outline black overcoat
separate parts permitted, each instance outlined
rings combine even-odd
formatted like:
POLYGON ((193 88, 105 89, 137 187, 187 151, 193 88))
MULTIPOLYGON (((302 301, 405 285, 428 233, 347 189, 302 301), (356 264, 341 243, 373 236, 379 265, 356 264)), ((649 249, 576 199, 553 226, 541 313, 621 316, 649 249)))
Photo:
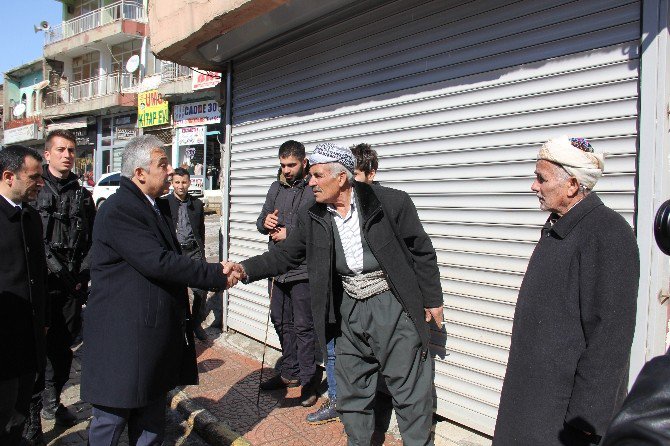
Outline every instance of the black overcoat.
POLYGON ((92 287, 85 314, 81 393, 82 399, 93 404, 119 408, 138 408, 156 401, 177 385, 197 383, 197 372, 192 329, 187 319, 190 315, 187 286, 203 288, 225 288, 226 280, 221 265, 192 260, 182 254, 176 241, 167 203, 160 201, 163 206, 161 216, 155 213, 146 197, 136 185, 126 178, 122 178, 119 190, 108 199, 98 212, 93 230, 92 287))
POLYGON ((7 380, 43 369, 46 361, 45 345, 46 305, 46 264, 42 238, 42 225, 39 213, 24 202, 22 212, 10 205, 4 197, 0 197, 0 293, 0 359, 0 380, 7 380))
MULTIPOLYGON (((430 336, 429 327, 425 320, 424 308, 434 308, 443 306, 443 298, 435 250, 419 219, 416 209, 408 194, 402 191, 376 185, 353 182, 360 205, 360 218, 362 222, 362 233, 379 264, 387 276, 391 289, 416 327, 422 341, 423 353, 427 354, 430 336)), ((315 329, 325 357, 326 335, 326 322, 334 322, 333 317, 339 315, 335 290, 340 289, 339 278, 335 271, 333 230, 330 215, 324 203, 316 204, 299 209, 297 228, 288 235, 287 239, 268 252, 242 262, 250 281, 275 276, 298 266, 306 259, 308 271, 315 329)))
MULTIPOLYGON (((202 254, 202 258, 205 259, 205 253, 204 249, 205 235, 204 207, 203 203, 199 200, 189 196, 188 198, 187 211, 188 216, 194 236, 202 254)), ((177 227, 179 203, 178 199, 172 193, 168 195, 167 200, 169 204, 172 221, 174 227, 177 227)))
POLYGON ((509 359, 501 397, 493 444, 497 446, 541 445, 545 446, 582 444, 577 440, 582 430, 602 437, 611 418, 619 408, 626 394, 628 380, 629 358, 634 329, 639 275, 639 254, 633 231, 623 217, 603 204, 596 193, 591 193, 552 225, 546 224, 531 258, 520 289, 515 313, 509 359))

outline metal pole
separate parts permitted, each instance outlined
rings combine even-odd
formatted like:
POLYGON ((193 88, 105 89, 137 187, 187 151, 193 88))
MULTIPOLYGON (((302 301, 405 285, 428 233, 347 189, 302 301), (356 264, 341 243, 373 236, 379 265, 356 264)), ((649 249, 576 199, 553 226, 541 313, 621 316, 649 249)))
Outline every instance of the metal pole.
POLYGON ((257 398, 256 405, 259 409, 260 391, 260 384, 262 383, 265 358, 267 347, 267 341, 269 328, 269 324, 271 311, 271 303, 273 290, 274 288, 275 278, 273 277, 271 281, 271 285, 269 295, 269 302, 267 315, 265 327, 265 333, 263 345, 263 349, 261 366, 259 380, 259 384, 257 392, 257 398))
MULTIPOLYGON (((231 163, 231 142, 232 120, 232 63, 230 60, 227 65, 226 76, 225 117, 224 115, 225 129, 224 140, 221 146, 222 151, 221 164, 221 173, 223 174, 224 180, 220 186, 221 194, 221 211, 220 254, 221 260, 227 260, 229 257, 229 239, 230 217, 230 185, 231 163)), ((225 290, 222 295, 222 329, 225 333, 228 327, 227 323, 229 291, 225 290)))

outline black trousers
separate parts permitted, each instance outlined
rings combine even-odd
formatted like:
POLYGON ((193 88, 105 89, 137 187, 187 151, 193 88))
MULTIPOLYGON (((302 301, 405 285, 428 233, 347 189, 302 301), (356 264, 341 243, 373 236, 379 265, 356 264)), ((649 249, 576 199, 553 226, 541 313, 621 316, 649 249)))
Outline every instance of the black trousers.
MULTIPOLYGON (((275 281, 271 299, 271 318, 282 347, 282 355, 280 372, 283 377, 289 379, 299 378, 302 385, 307 384, 316 374, 315 347, 315 336, 311 305, 311 299, 308 281, 301 281, 281 283, 275 281)), ((272 283, 270 279, 268 287, 272 288, 272 283)))
POLYGON ((82 320, 81 315, 82 303, 70 295, 55 282, 49 281, 49 294, 51 313, 51 324, 46 335, 46 348, 47 358, 46 367, 43 373, 38 374, 35 384, 33 402, 36 403, 39 399, 41 393, 46 407, 54 403, 58 404, 61 392, 69 379, 71 366, 73 357, 72 344, 81 329, 82 320))
POLYGON ((11 446, 20 445, 23 428, 28 415, 29 406, 35 382, 35 373, 30 373, 18 377, 6 380, 0 380, 0 446, 11 446))
POLYGON ((118 444, 120 437, 126 426, 128 427, 129 446, 154 446, 162 445, 165 433, 165 426, 166 396, 146 406, 138 408, 115 408, 97 405, 93 405, 91 422, 89 427, 88 444, 92 446, 114 446, 118 444))
MULTIPOLYGON (((207 317, 206 303, 207 295, 207 291, 195 288, 190 288, 193 294, 192 315, 192 319, 194 326, 200 325, 207 317)), ((203 258, 202 254, 199 248, 197 246, 190 250, 185 250, 181 253, 194 260, 202 260, 203 258)))

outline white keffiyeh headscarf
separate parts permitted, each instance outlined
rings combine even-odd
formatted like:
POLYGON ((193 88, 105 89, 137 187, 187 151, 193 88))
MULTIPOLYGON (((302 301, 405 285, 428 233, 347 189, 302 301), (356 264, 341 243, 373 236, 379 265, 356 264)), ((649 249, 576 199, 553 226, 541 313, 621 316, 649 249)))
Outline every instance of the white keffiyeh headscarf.
POLYGON ((582 138, 569 138, 565 136, 551 139, 543 144, 536 159, 540 160, 546 160, 561 165, 570 175, 575 177, 582 186, 590 190, 594 187, 598 180, 602 176, 604 169, 604 154, 600 153, 594 153, 593 149, 587 140, 582 138))

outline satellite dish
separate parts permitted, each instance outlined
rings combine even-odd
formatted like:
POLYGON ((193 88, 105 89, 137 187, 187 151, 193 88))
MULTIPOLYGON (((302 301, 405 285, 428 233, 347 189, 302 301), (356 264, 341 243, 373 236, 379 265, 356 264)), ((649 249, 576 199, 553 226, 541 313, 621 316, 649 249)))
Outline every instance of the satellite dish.
POLYGON ((132 73, 136 71, 139 67, 140 63, 140 59, 139 55, 132 55, 128 60, 126 64, 125 68, 127 72, 132 73))
POLYGON ((26 107, 25 104, 21 103, 19 103, 19 104, 15 106, 12 113, 14 117, 18 118, 22 116, 25 112, 26 111, 26 107))

